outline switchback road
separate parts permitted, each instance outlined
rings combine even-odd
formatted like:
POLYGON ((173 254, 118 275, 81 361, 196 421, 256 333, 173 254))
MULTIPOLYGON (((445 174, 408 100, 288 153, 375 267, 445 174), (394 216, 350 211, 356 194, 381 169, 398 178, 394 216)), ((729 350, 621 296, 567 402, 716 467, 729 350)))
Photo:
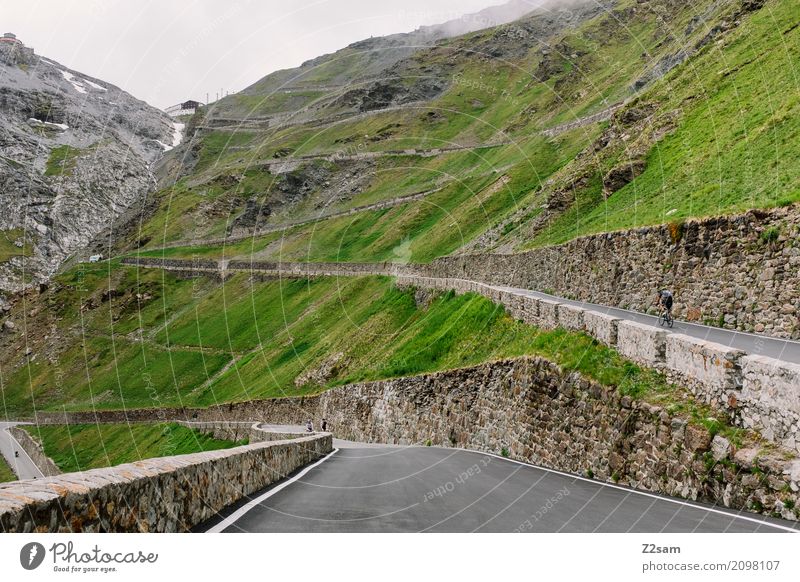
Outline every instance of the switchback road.
POLYGON ((797 531, 798 524, 652 494, 543 469, 491 455, 457 449, 371 445, 336 441, 337 450, 325 459, 235 505, 202 526, 198 531, 251 532, 652 532, 768 532, 797 531))
MULTIPOLYGON (((800 364, 800 342, 786 339, 754 334, 676 320, 672 328, 662 327, 667 333, 678 333, 742 350, 749 354, 761 355, 792 363, 800 364)), ((486 285, 489 287, 520 295, 555 301, 559 303, 577 306, 607 314, 620 319, 658 327, 658 317, 614 307, 567 299, 530 290, 499 285, 486 285)))
MULTIPOLYGON (((795 364, 800 364, 800 342, 793 340, 749 333, 682 321, 675 321, 673 328, 661 327, 668 333, 678 333, 741 350, 750 355, 760 355, 795 364)), ((385 275, 402 277, 413 271, 415 265, 368 264, 360 265, 360 269, 348 272, 348 263, 315 263, 304 266, 304 263, 275 263, 276 268, 260 268, 257 263, 248 264, 247 267, 235 267, 227 266, 227 271, 264 272, 279 274, 287 277, 324 275, 343 276, 385 275)), ((658 318, 654 316, 619 308, 568 299, 528 289, 454 278, 449 281, 461 281, 518 295, 550 300, 608 314, 619 319, 658 327, 658 318)), ((199 271, 190 260, 185 260, 186 270, 199 271)), ((138 259, 132 257, 122 259, 123 264, 137 264, 138 259)), ((179 261, 173 260, 167 269, 180 271, 183 267, 174 265, 179 261)), ((165 268, 151 262, 140 264, 146 268, 165 268)), ((415 279, 437 281, 442 280, 415 275, 415 279)))
POLYGON ((44 477, 42 473, 7 429, 19 423, 0 422, 0 453, 6 460, 19 479, 31 479, 44 477), (15 452, 19 453, 19 457, 15 457, 15 452))

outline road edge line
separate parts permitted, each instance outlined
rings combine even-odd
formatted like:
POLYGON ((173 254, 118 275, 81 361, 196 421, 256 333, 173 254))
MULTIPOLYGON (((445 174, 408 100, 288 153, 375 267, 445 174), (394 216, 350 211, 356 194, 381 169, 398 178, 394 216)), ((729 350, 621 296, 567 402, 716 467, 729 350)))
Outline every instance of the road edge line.
POLYGON ((277 493, 291 484, 297 481, 314 468, 320 465, 337 453, 341 449, 335 448, 328 454, 314 463, 307 466, 294 476, 281 482, 276 486, 258 497, 253 499, 217 524, 205 531, 204 533, 220 533, 225 529, 235 523, 256 506, 266 499, 277 493))
POLYGON ((666 495, 662 495, 630 487, 626 487, 558 470, 540 466, 499 455, 494 453, 456 447, 435 447, 445 449, 456 448, 460 450, 487 455, 505 461, 576 479, 582 481, 660 500, 727 516, 733 518, 740 519, 786 531, 792 533, 799 534, 800 530, 741 514, 723 510, 715 507, 707 507, 701 504, 666 495))
MULTIPOLYGON (((41 478, 45 478, 46 477, 42 471, 39 467, 30 456, 24 448, 20 443, 9 430, 9 429, 13 427, 8 427, 3 430, 8 434, 8 435, 12 442, 16 443, 16 444, 22 451, 31 463, 36 469, 39 473, 41 478)), ((23 478, 18 480, 24 480, 23 478)), ((16 424, 12 426, 17 426, 16 424)), ((16 467, 16 461, 15 464, 16 467)), ((33 478, 36 479, 36 477, 33 478)))

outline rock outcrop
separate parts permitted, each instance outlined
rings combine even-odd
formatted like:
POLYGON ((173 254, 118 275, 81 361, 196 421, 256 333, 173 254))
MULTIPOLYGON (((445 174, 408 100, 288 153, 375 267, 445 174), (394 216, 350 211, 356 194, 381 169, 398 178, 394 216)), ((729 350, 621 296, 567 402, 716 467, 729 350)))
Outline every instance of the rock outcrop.
POLYGON ((155 185, 150 166, 181 138, 167 114, 134 98, 117 87, 67 68, 51 60, 41 57, 18 41, 0 42, 0 231, 9 250, 0 254, 0 290, 14 291, 46 281, 67 257, 79 252, 99 233, 110 226, 116 217, 141 199, 155 185))

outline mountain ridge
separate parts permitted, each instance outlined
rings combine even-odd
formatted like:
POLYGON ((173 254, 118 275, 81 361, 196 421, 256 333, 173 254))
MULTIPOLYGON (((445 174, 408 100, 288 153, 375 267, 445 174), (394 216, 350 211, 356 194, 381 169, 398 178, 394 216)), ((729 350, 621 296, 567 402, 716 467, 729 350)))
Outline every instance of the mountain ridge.
POLYGON ((47 281, 68 257, 82 252, 96 234, 156 186, 151 166, 167 149, 177 145, 176 127, 164 113, 131 96, 116 86, 66 67, 50 59, 39 56, 17 39, 0 43, 0 163, 3 169, 0 196, 0 229, 5 250, 0 260, 0 290, 13 291, 47 281))

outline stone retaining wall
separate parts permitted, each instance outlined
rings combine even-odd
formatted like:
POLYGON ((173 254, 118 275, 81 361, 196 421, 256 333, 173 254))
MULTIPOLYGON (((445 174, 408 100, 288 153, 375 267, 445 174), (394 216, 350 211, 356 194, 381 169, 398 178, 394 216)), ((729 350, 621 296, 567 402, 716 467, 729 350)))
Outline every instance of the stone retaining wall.
POLYGON ((666 372, 671 380, 687 386, 700 401, 718 406, 736 425, 756 430, 769 440, 800 452, 800 366, 765 358, 751 362, 749 375, 742 372, 746 353, 723 345, 668 332, 657 327, 619 319, 602 312, 578 308, 565 303, 510 293, 479 282, 448 278, 438 279, 416 276, 398 278, 399 284, 454 290, 459 293, 475 292, 506 306, 514 317, 543 329, 552 329, 559 326, 575 330, 584 330, 603 343, 616 349, 624 356, 642 365, 666 372), (756 369, 755 361, 769 361, 767 366, 756 369), (767 390, 760 387, 769 383, 772 387, 767 390))
POLYGON ((221 275, 237 271, 258 273, 279 274, 286 277, 299 276, 352 276, 371 275, 402 276, 416 273, 416 267, 404 264, 387 262, 383 263, 311 263, 233 260, 220 262, 206 259, 165 259, 150 257, 127 257, 120 260, 123 265, 157 268, 193 273, 198 275, 213 274, 221 275))
POLYGON ((111 410, 48 412, 37 411, 33 421, 38 424, 71 424, 104 423, 115 424, 131 422, 161 422, 180 421, 188 424, 234 422, 249 426, 273 418, 280 419, 280 424, 304 424, 310 418, 322 418, 318 416, 319 396, 314 397, 284 398, 265 400, 255 400, 214 405, 206 408, 189 408, 185 407, 163 408, 150 408, 119 410, 111 410))
POLYGON ((26 430, 18 427, 9 427, 8 432, 12 435, 45 477, 60 475, 61 471, 52 459, 51 459, 44 453, 42 445, 35 440, 26 430))
POLYGON ((511 255, 483 254, 444 257, 422 266, 422 274, 433 277, 454 277, 548 292, 560 296, 641 311, 652 307, 656 288, 671 288, 676 295, 675 314, 681 319, 722 325, 726 328, 796 339, 800 338, 800 221, 800 205, 784 208, 752 211, 739 215, 703 219, 586 236, 559 245, 511 255))
MULTIPOLYGON (((497 285, 505 285, 550 292, 555 295, 646 312, 652 308, 656 288, 671 288, 676 294, 675 315, 682 319, 784 338, 800 339, 800 258, 800 205, 769 210, 755 210, 739 215, 703 219, 586 236, 558 245, 510 255, 486 254, 443 257, 429 264, 407 265, 388 263, 289 263, 232 261, 226 266, 233 270, 265 270, 288 273, 345 275, 352 274, 371 274, 423 276, 441 279, 467 279, 497 285)), ((179 269, 192 263, 175 259, 127 258, 122 263, 179 269)), ((193 260, 194 270, 219 268, 215 261, 193 260)))
MULTIPOLYGON (((183 416, 210 420, 257 420, 274 423, 295 423, 308 418, 327 418, 337 437, 361 441, 406 444, 431 444, 499 453, 505 448, 510 457, 554 469, 625 484, 636 488, 710 502, 732 508, 758 510, 767 515, 775 513, 789 519, 798 519, 792 508, 800 504, 800 461, 788 451, 751 444, 739 449, 721 435, 712 436, 707 429, 661 407, 633 400, 576 373, 569 373, 539 357, 523 357, 438 373, 337 387, 313 398, 264 400, 218 406, 201 410, 182 410, 183 416)), ((99 413, 108 421, 110 413, 99 413)))
POLYGON ((114 467, 0 485, 0 532, 184 532, 215 515, 217 511, 315 461, 332 450, 331 434, 319 434, 286 441, 260 442, 230 449, 145 460, 114 467))
POLYGON ((787 448, 800 450, 800 365, 785 363, 766 356, 751 355, 740 358, 743 378, 741 392, 738 397, 739 416, 743 426, 760 430, 765 437, 780 443, 787 448))
MULTIPOLYGON (((653 326, 612 318, 598 311, 574 308, 567 303, 522 294, 480 282, 449 277, 437 278, 417 275, 413 272, 418 267, 388 263, 374 264, 358 263, 348 264, 249 262, 230 261, 227 269, 280 274, 284 276, 337 275, 343 276, 377 274, 396 276, 400 285, 446 290, 451 289, 458 293, 475 292, 507 307, 512 316, 543 329, 552 329, 559 326, 580 330, 584 328, 599 340, 615 348, 624 356, 642 365, 665 371, 670 378, 687 384, 700 400, 718 405, 739 425, 756 430, 779 444, 787 444, 800 451, 800 439, 792 437, 792 431, 797 432, 796 415, 786 411, 785 402, 795 397, 796 390, 790 382, 780 382, 766 396, 763 390, 741 390, 748 381, 741 372, 743 352, 718 344, 701 340, 671 340, 669 359, 667 359, 667 331, 653 326), (721 368, 713 362, 724 362, 721 368)), ((794 377, 790 363, 774 375, 780 377, 794 377)), ((173 261, 163 262, 171 265, 173 261)))
MULTIPOLYGON (((499 453, 505 448, 511 458, 575 474, 589 474, 598 479, 623 483, 637 488, 744 509, 757 509, 766 514, 777 513, 788 519, 798 519, 793 507, 800 502, 800 460, 786 451, 769 452, 753 445, 737 451, 723 436, 712 437, 708 430, 669 413, 666 409, 620 396, 615 389, 604 387, 575 373, 568 373, 543 358, 527 357, 432 374, 352 385, 327 391, 314 402, 316 416, 328 418, 338 436, 354 440, 403 444, 431 444, 499 453)), ((276 416, 264 420, 281 422, 276 416)))
POLYGON ((744 355, 744 351, 701 340, 681 334, 668 334, 666 338, 665 367, 671 379, 689 387, 700 400, 718 407, 727 407, 731 392, 741 388, 742 378, 740 360, 744 355))

